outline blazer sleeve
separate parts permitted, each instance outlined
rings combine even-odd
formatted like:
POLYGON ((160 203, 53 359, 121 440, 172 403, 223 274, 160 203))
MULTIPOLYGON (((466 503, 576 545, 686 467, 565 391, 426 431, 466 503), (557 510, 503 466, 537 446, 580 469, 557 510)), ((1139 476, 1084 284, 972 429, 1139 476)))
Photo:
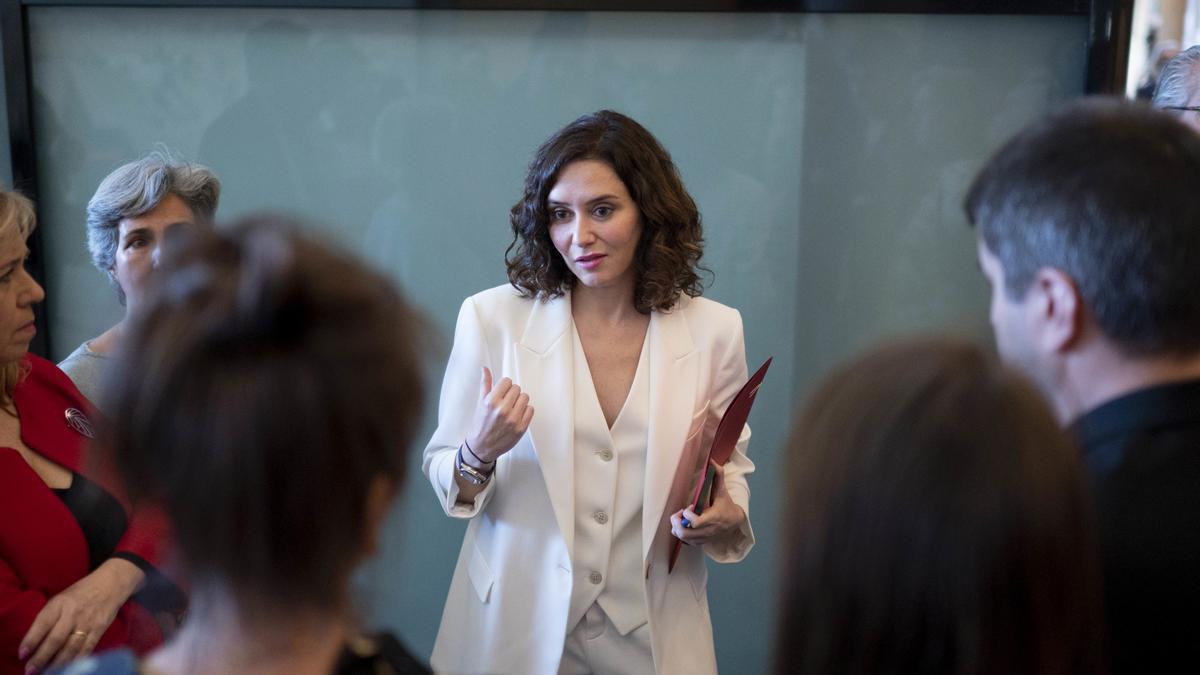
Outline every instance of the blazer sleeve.
POLYGON ((7 659, 16 654, 22 639, 32 624, 37 615, 45 605, 48 599, 44 594, 25 588, 7 562, 0 558, 0 651, 3 655, 0 659, 7 659))
POLYGON ((496 370, 490 360, 486 336, 473 298, 467 298, 461 306, 456 324, 453 345, 445 373, 439 399, 438 425, 423 454, 423 470, 433 487, 438 499, 447 515, 456 518, 471 518, 483 510, 495 490, 498 477, 496 473, 471 504, 458 503, 459 491, 454 477, 456 456, 459 447, 466 437, 478 403, 483 366, 496 370))
POLYGON ((171 536, 169 521, 162 510, 148 503, 141 503, 128 508, 129 522, 125 532, 114 552, 122 552, 134 555, 153 566, 159 566, 164 560, 171 545, 171 536))
MULTIPOLYGON (((746 517, 740 527, 724 537, 706 544, 703 548, 706 554, 715 561, 723 563, 738 562, 745 558, 756 541, 750 523, 750 494, 747 477, 756 468, 746 454, 751 433, 749 425, 745 425, 739 437, 735 450, 724 467, 726 489, 734 503, 742 508, 746 517)), ((713 390, 710 396, 710 419, 719 420, 733 398, 749 378, 746 362, 743 329, 740 313, 733 309, 732 331, 720 355, 713 361, 715 370, 711 379, 713 390)))
POLYGON ((161 507, 148 503, 141 503, 128 510, 129 522, 125 533, 113 552, 113 556, 128 560, 140 568, 146 576, 142 586, 132 599, 145 604, 149 610, 181 613, 187 610, 187 581, 173 556, 173 544, 169 519, 161 507))

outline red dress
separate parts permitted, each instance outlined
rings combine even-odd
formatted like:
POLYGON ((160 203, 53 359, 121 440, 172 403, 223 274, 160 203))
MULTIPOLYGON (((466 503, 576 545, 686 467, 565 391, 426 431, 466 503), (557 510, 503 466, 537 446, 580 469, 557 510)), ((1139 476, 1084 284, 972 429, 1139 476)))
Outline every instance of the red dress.
MULTIPOLYGON (((64 503, 42 480, 15 449, 0 446, 0 675, 22 675, 25 665, 16 658, 20 642, 47 601, 89 573, 89 549, 81 527, 64 503)), ((34 355, 27 356, 31 369, 14 391, 13 399, 20 416, 22 441, 32 450, 71 471, 87 475, 92 467, 87 461, 88 438, 68 424, 68 409, 91 413, 91 406, 66 375, 52 363, 34 355)), ((126 602, 96 646, 96 651, 127 644, 140 654, 162 643, 162 632, 151 613, 136 602, 126 602)), ((128 514, 128 525, 116 550, 132 554, 155 566, 162 559, 167 543, 166 518, 158 511, 140 509, 128 514)), ((88 476, 120 499, 110 476, 88 476)))

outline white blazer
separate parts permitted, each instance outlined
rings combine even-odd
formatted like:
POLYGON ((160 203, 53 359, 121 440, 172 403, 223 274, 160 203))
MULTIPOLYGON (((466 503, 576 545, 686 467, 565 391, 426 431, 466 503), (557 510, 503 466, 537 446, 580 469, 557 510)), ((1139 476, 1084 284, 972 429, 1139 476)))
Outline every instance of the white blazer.
MULTIPOLYGON (((523 298, 508 284, 482 292, 463 301, 439 402, 438 426, 424 453, 423 468, 448 516, 470 519, 450 587, 430 665, 438 672, 471 674, 552 675, 557 672, 565 639, 571 591, 574 526, 573 461, 573 368, 588 366, 574 363, 569 295, 544 302, 523 298), (482 366, 491 368, 495 382, 507 375, 527 393, 536 410, 528 432, 499 461, 488 487, 470 504, 458 504, 454 455, 468 433, 478 401, 482 366)), ((684 546, 673 573, 669 575, 670 515, 687 505, 721 415, 747 378, 741 317, 737 311, 707 299, 683 297, 671 312, 652 312, 648 335, 650 405, 642 529, 645 594, 654 660, 657 673, 697 675, 717 672, 706 592, 707 573, 700 547, 684 546)), ((730 497, 747 512, 746 524, 723 541, 706 544, 702 550, 719 563, 744 559, 755 540, 749 524, 749 491, 745 476, 754 469, 745 452, 751 431, 746 427, 724 472, 730 497)))

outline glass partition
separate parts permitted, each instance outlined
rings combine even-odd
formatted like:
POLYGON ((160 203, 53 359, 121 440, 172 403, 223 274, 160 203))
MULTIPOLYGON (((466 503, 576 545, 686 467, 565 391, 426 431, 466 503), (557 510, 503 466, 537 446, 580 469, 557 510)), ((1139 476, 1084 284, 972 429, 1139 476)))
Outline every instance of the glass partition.
MULTIPOLYGON (((118 165, 159 147, 212 166, 224 181, 221 214, 225 219, 261 209, 287 210, 392 275, 440 328, 443 352, 430 355, 430 385, 436 394, 458 306, 467 294, 504 282, 503 252, 511 237, 507 216, 535 147, 580 113, 611 107, 642 121, 671 151, 704 215, 707 262, 715 277, 705 294, 742 310, 751 367, 772 355, 777 359, 752 418, 752 515, 759 544, 746 562, 712 568, 710 593, 719 662, 724 673, 766 673, 772 641, 780 499, 788 488, 779 473, 791 412, 818 374, 852 350, 897 331, 946 330, 986 335, 986 293, 974 261, 974 240, 958 206, 972 173, 1003 137, 1057 102, 1083 92, 1086 27, 1085 17, 705 14, 95 8, 30 8, 41 211, 52 312, 52 354, 58 359, 117 321, 122 311, 102 274, 90 265, 84 243, 85 205, 101 178, 118 165)), ((410 483, 387 528, 384 551, 359 577, 369 618, 396 631, 423 657, 430 652, 463 528, 444 517, 421 473, 415 446, 410 483)), ((435 402, 431 400, 421 435, 432 432, 435 402)))

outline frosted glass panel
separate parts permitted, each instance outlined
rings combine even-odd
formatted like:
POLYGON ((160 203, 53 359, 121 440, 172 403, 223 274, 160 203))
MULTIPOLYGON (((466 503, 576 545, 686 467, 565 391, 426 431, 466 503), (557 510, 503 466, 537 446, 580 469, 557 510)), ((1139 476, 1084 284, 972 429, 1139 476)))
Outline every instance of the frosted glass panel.
MULTIPOLYGON (((706 294, 743 311, 751 366, 774 354, 777 360, 754 414, 751 455, 762 470, 750 479, 758 547, 743 564, 712 567, 710 594, 720 668, 729 673, 766 672, 772 638, 781 452, 792 410, 817 373, 853 348, 892 332, 941 328, 984 334, 986 297, 973 260, 973 238, 958 209, 965 183, 992 147, 1024 121, 1083 88, 1086 22, 1083 18, 838 15, 566 13, 405 11, 35 8, 30 10, 41 190, 55 356, 61 357, 120 318, 120 307, 84 251, 84 208, 97 183, 111 168, 160 146, 214 167, 225 183, 221 212, 226 218, 261 209, 289 210, 391 274, 435 320, 446 348, 461 298, 504 281, 502 253, 510 238, 507 217, 534 149, 546 136, 582 113, 607 106, 639 119, 670 148, 704 216, 708 264, 716 277, 706 294)), ((408 491, 391 519, 382 556, 360 575, 369 617, 397 631, 422 656, 430 651, 463 528, 443 516, 420 472, 415 447, 408 491)), ((445 353, 431 357, 431 385, 439 383, 445 353)), ((434 427, 430 409, 422 435, 434 427)))
MULTIPOLYGON (((8 133, 8 124, 7 105, 0 105, 0 130, 4 130, 0 137, 0 183, 6 188, 11 188, 13 179, 10 157, 10 141, 8 133)), ((0 94, 5 94, 4 83, 5 75, 2 68, 0 68, 0 94)))

